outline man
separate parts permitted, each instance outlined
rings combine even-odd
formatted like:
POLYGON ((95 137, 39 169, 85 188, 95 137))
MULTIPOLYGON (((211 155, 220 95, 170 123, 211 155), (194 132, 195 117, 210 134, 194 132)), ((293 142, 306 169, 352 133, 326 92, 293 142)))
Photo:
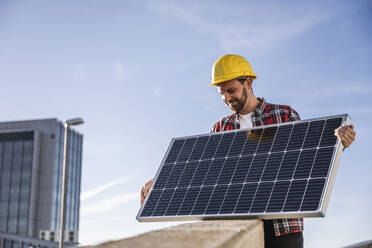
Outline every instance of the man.
MULTIPOLYGON (((255 98, 252 88, 253 80, 258 77, 253 71, 250 63, 241 56, 228 54, 221 57, 216 61, 213 67, 211 86, 216 86, 223 101, 233 112, 231 115, 221 118, 212 128, 212 132, 217 132, 243 128, 247 128, 284 122, 300 120, 298 113, 290 107, 285 105, 276 105, 268 103, 264 98, 255 98)), ((265 247, 303 247, 303 218, 297 218, 295 219, 284 219, 264 220, 265 247)), ((340 127, 335 130, 335 134, 341 141, 346 148, 354 141, 356 135, 352 125, 340 127)), ((147 195, 152 183, 152 179, 141 189, 141 204, 147 195)))

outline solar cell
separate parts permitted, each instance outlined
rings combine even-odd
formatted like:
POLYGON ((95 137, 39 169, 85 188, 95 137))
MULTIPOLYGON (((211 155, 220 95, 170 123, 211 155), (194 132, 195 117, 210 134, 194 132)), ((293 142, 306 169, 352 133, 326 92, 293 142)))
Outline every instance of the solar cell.
POLYGON ((207 214, 217 214, 219 211, 221 207, 221 205, 225 197, 228 187, 228 185, 217 185, 214 190, 207 208, 206 213, 207 214))
POLYGON ((173 139, 160 166, 149 194, 139 212, 137 217, 138 221, 156 221, 200 219, 264 218, 313 217, 325 215, 332 187, 343 147, 339 140, 334 136, 334 128, 350 123, 348 115, 339 115, 309 120, 283 123, 266 126, 186 137, 173 139))
POLYGON ((241 193, 243 186, 243 184, 232 184, 228 186, 228 190, 223 201, 221 208, 219 212, 221 214, 229 214, 233 213, 236 207, 237 203, 240 198, 241 193))

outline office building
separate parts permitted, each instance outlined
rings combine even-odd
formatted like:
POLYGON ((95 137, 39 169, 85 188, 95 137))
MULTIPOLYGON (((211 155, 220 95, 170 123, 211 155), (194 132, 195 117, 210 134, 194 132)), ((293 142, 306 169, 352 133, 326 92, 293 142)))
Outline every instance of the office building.
MULTIPOLYGON (((56 240, 59 229, 59 225, 61 198, 64 128, 62 123, 56 119, 35 120, 4 122, 0 122, 0 233, 16 236, 17 235, 36 239, 40 238, 52 240, 56 240)), ((69 130, 66 200, 66 221, 65 230, 71 236, 67 237, 69 241, 77 242, 79 226, 79 206, 81 175, 82 148, 83 136, 74 130, 69 130)))

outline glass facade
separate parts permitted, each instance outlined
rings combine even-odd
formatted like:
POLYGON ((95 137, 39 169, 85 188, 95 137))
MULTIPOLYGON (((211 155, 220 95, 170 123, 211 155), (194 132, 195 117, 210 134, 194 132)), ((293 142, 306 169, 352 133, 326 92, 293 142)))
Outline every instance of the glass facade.
MULTIPOLYGON (((56 242, 44 241, 44 240, 29 238, 23 236, 19 236, 8 234, 0 233, 0 248, 58 248, 58 243, 56 242)), ((67 246, 71 247, 72 243, 67 246)))
MULTIPOLYGON (((66 218, 65 229, 68 230, 78 230, 79 221, 80 193, 81 170, 82 150, 82 136, 71 129, 69 130, 68 145, 67 172, 66 187, 66 212, 65 220, 66 218)), ((62 176, 63 162, 64 132, 64 128, 62 124, 60 124, 56 136, 56 148, 55 165, 54 184, 52 218, 52 230, 59 230, 59 222, 61 199, 62 176)))
POLYGON ((35 132, 19 132, 15 133, 0 133, 0 189, 0 231, 14 234, 27 235, 29 202, 30 202, 30 196, 32 169, 33 139, 35 132))

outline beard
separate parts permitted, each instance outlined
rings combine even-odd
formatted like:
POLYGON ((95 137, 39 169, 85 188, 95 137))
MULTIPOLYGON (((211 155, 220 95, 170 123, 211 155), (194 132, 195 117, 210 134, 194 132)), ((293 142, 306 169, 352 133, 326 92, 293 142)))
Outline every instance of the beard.
POLYGON ((237 113, 239 113, 244 107, 247 101, 248 96, 247 91, 244 87, 243 89, 242 96, 241 98, 232 98, 227 104, 231 110, 232 110, 237 113))

